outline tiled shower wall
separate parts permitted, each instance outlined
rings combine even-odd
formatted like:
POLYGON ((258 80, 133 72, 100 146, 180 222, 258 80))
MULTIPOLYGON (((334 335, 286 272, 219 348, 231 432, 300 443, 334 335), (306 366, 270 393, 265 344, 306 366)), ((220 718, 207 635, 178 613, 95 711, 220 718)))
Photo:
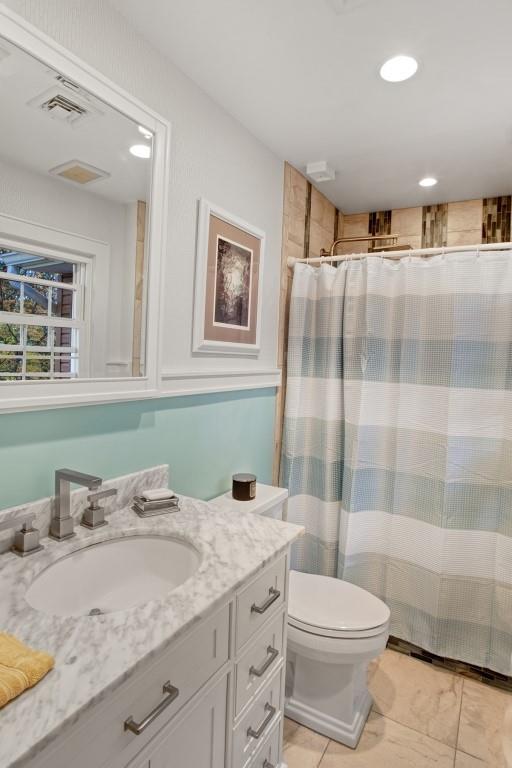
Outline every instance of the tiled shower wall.
MULTIPOLYGON (((511 235, 511 196, 498 197, 409 208, 345 215, 342 236, 363 236, 367 234, 398 234, 398 244, 408 244, 413 248, 422 248, 465 245, 478 243, 509 242, 511 235)), ((340 249, 340 253, 363 252, 372 251, 371 245, 362 244, 346 244, 340 249)))

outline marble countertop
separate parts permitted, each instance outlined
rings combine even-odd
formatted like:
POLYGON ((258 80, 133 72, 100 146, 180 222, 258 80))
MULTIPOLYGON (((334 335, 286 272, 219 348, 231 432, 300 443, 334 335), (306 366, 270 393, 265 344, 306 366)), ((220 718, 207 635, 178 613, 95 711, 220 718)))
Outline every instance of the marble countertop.
POLYGON ((0 629, 16 636, 33 648, 47 651, 55 656, 56 667, 38 684, 0 710, 0 768, 17 768, 61 734, 91 707, 109 695, 141 665, 228 598, 231 592, 263 567, 303 532, 300 527, 245 512, 235 512, 185 497, 178 513, 141 520, 129 507, 113 512, 106 527, 93 531, 77 527, 77 536, 65 543, 44 539, 45 551, 22 560, 12 553, 0 555, 0 629), (201 552, 202 560, 199 569, 193 576, 163 599, 152 601, 131 609, 98 616, 61 617, 44 614, 30 607, 23 596, 35 577, 50 564, 73 551, 91 543, 137 534, 172 535, 187 539, 201 552))

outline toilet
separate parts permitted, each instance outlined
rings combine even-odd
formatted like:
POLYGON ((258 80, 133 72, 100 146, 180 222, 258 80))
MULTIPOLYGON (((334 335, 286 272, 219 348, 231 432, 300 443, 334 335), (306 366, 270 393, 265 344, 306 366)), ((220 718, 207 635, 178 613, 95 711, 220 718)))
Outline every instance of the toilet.
MULTIPOLYGON (((292 571, 289 580, 286 687, 285 710, 286 716, 326 736, 352 748, 356 747, 373 702, 367 686, 367 672, 369 663, 384 651, 389 635, 390 610, 380 599, 354 584, 331 577, 292 571)), ((286 489, 258 484, 255 500, 244 502, 235 501, 229 492, 213 502, 282 520, 288 493, 286 489)))
POLYGON ((285 714, 292 719, 352 748, 356 747, 372 704, 372 699, 367 687, 367 671, 369 662, 382 653, 388 641, 390 610, 382 601, 358 586, 335 578, 291 571, 289 583, 288 650, 285 714))

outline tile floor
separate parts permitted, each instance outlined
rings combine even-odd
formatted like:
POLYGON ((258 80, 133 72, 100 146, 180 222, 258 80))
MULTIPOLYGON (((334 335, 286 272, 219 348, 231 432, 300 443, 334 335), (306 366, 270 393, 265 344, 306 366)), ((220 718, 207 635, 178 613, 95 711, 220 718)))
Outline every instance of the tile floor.
POLYGON ((372 664, 369 673, 369 686, 374 699, 374 705, 356 751, 344 747, 289 720, 285 721, 284 760, 290 768, 512 768, 512 694, 463 677, 394 651, 386 650, 380 658, 372 664))

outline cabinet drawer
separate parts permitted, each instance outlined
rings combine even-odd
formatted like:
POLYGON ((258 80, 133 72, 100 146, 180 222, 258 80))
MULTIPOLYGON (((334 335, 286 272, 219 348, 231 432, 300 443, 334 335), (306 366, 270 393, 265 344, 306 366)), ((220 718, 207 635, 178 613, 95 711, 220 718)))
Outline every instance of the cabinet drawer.
POLYGON ((40 768, 54 768, 71 764, 75 768, 99 768, 107 764, 126 765, 185 704, 218 669, 228 660, 229 644, 229 607, 227 606, 200 624, 196 630, 180 639, 167 650, 160 654, 157 660, 137 673, 104 703, 98 706, 56 751, 50 750, 48 757, 41 755, 40 768), (125 722, 131 718, 139 725, 153 713, 149 723, 139 736, 125 728, 125 722), (170 692, 164 692, 163 687, 168 681, 173 688, 170 692), (176 696, 175 687, 179 692, 176 696))
POLYGON ((145 733, 149 739, 167 722, 171 719, 209 678, 229 659, 229 608, 226 606, 191 634, 177 643, 152 667, 146 672, 124 697, 112 727, 106 730, 111 732, 109 748, 118 751, 131 744, 138 749, 145 743, 145 733), (130 717, 137 723, 142 722, 169 694, 163 693, 163 685, 168 681, 179 690, 179 694, 140 736, 125 730, 125 723, 130 717))
POLYGON ((241 718, 234 731, 233 738, 233 768, 245 768, 249 763, 253 755, 259 748, 280 718, 281 714, 280 709, 283 668, 267 684, 257 696, 253 704, 241 718))
POLYGON ((125 768, 184 768, 188 766, 195 768, 225 768, 226 734, 227 677, 224 677, 215 687, 199 697, 192 709, 182 718, 180 714, 160 732, 134 761, 125 768))
POLYGON ((250 646, 236 665, 236 685, 235 714, 238 715, 250 700, 266 682, 279 665, 283 657, 283 639, 285 614, 281 612, 256 639, 251 642, 250 646))
POLYGON ((280 745, 281 721, 279 720, 274 726, 266 741, 258 751, 254 755, 249 764, 249 768, 279 768, 281 747, 280 745))
POLYGON ((238 651, 248 639, 253 636, 271 615, 284 603, 286 579, 286 559, 282 558, 264 572, 237 596, 237 630, 236 634, 238 651))

